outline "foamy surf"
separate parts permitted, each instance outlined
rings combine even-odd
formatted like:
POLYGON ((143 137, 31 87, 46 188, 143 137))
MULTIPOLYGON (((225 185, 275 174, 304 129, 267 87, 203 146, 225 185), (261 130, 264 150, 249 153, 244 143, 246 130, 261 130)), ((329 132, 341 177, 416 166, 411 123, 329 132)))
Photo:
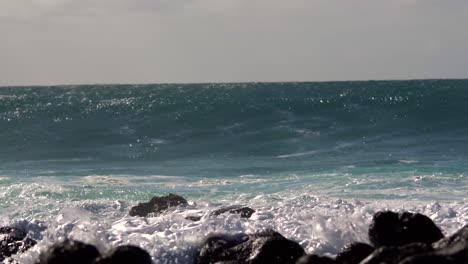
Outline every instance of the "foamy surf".
POLYGON ((61 238, 73 238, 96 245, 102 252, 117 245, 134 244, 148 250, 156 263, 191 263, 194 252, 207 235, 214 232, 249 233, 271 228, 296 241, 310 253, 335 255, 342 246, 352 241, 367 241, 367 227, 374 212, 381 210, 406 210, 428 214, 448 235, 467 223, 468 163, 467 80, 417 80, 402 81, 299 83, 191 84, 30 87, 4 87, 0 89, 0 213, 3 226, 13 225, 24 229, 39 242, 34 248, 14 257, 24 263, 33 263, 40 251, 61 238), (153 218, 130 217, 128 213, 132 205, 169 193, 175 193, 188 198, 189 204, 153 218), (213 216, 212 211, 231 205, 248 206, 256 211, 248 220, 233 214, 213 216), (187 220, 192 216, 200 219, 199 223, 187 220))
POLYGON ((2 219, 2 224, 21 228, 27 230, 30 236, 40 242, 36 246, 24 253, 13 257, 21 263, 34 263, 40 252, 53 243, 64 238, 71 238, 92 244, 102 251, 120 245, 130 244, 139 246, 148 251, 156 263, 193 263, 194 255, 206 236, 213 233, 253 233, 261 230, 272 229, 297 242, 309 253, 334 255, 344 246, 352 242, 368 242, 367 232, 370 221, 374 213, 381 210, 388 210, 417 212, 427 215, 439 226, 446 235, 450 235, 468 222, 468 204, 464 201, 449 203, 432 202, 428 203, 392 201, 382 201, 350 200, 286 192, 282 194, 232 197, 221 201, 197 200, 190 200, 187 207, 174 209, 160 216, 154 217, 132 217, 128 215, 128 208, 135 203, 124 201, 71 201, 64 203, 47 217, 37 218, 33 215, 24 219, 2 219), (236 204, 248 205, 256 210, 249 220, 236 215, 209 216, 211 212, 221 205, 236 204), (184 218, 189 215, 201 215, 200 221, 194 222, 184 218))

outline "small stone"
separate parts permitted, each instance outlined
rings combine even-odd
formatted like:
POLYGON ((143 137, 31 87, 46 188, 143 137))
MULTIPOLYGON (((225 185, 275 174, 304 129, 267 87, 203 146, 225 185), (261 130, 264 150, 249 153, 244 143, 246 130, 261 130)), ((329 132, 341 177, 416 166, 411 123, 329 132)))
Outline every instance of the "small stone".
POLYGON ((211 213, 211 215, 219 215, 224 213, 239 214, 240 214, 241 218, 248 218, 252 217, 250 216, 256 211, 248 207, 231 206, 229 207, 221 208, 216 210, 211 213))

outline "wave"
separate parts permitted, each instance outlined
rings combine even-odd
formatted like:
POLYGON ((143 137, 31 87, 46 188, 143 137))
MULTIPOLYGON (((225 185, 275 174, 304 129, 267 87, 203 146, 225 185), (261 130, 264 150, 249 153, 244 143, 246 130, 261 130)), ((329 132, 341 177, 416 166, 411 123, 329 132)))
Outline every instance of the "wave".
MULTIPOLYGON (((466 103, 468 99, 468 80, 417 80, 408 81, 325 82, 321 83, 255 83, 233 84, 178 84, 29 87, 4 87, 0 89, 0 158, 5 161, 71 159, 106 161, 157 161, 203 157, 304 157, 311 157, 310 149, 318 150, 322 158, 366 151, 377 153, 393 148, 403 148, 427 155, 439 149, 449 147, 455 152, 462 152, 468 145, 466 137, 468 110, 466 103)), ((401 160, 410 160, 415 157, 401 157, 401 160)))

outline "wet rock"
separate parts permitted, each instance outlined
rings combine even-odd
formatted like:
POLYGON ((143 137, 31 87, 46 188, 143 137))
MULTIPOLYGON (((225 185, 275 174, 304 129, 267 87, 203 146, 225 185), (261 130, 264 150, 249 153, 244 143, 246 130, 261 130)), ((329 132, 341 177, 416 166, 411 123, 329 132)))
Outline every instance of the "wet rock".
POLYGON ((425 263, 430 264, 434 263, 447 264, 464 264, 468 263, 468 226, 465 226, 457 232, 451 236, 443 239, 433 244, 434 251, 409 257, 403 260, 401 263, 408 264, 416 264, 425 263))
POLYGON ((186 220, 195 221, 193 222, 199 221, 201 220, 201 216, 186 216, 185 218, 186 220))
POLYGON ((338 264, 341 262, 338 262, 328 257, 315 255, 307 255, 309 256, 304 256, 299 259, 296 263, 297 264, 338 264))
POLYGON ((415 256, 409 257, 398 263, 401 264, 465 264, 468 262, 457 262, 456 260, 449 258, 444 257, 446 256, 428 255, 424 255, 420 256, 415 256))
POLYGON ((195 258, 195 264, 222 263, 228 263, 232 264, 241 263, 257 264, 270 263, 277 263, 292 264, 305 254, 303 248, 295 242, 285 238, 280 234, 272 230, 268 230, 250 235, 243 234, 235 235, 219 235, 208 237, 195 258))
POLYGON ((236 248, 240 245, 249 241, 249 236, 245 234, 240 234, 236 235, 213 235, 208 237, 205 241, 197 255, 195 261, 196 264, 200 264, 221 262, 221 263, 237 259, 247 259, 250 255, 251 251, 240 251, 236 248))
POLYGON ((153 197, 149 202, 145 203, 140 203, 136 206, 132 207, 128 215, 135 216, 139 216, 144 217, 150 215, 150 214, 157 215, 165 211, 171 207, 175 207, 181 205, 188 205, 187 201, 182 197, 178 195, 174 194, 168 194, 170 195, 159 197, 153 197))
POLYGON ((339 263, 348 264, 358 264, 373 252, 375 248, 367 244, 363 243, 354 243, 347 246, 337 255, 336 259, 339 263))
POLYGON ((464 247, 468 247, 468 225, 466 225, 463 227, 458 231, 449 237, 440 240, 434 243, 433 244, 434 248, 437 249, 446 249, 458 246, 464 247))
POLYGON ((15 254, 20 253, 25 251, 36 244, 36 241, 28 237, 26 232, 16 228, 8 227, 0 227, 0 262, 7 258, 15 254))
MULTIPOLYGON (((241 219, 242 218, 248 218, 252 217, 250 216, 256 211, 248 207, 234 206, 228 206, 230 207, 226 207, 218 209, 214 211, 209 215, 213 216, 217 216, 225 213, 236 214, 240 214, 241 219)), ((201 216, 186 216, 185 219, 193 221, 199 221, 201 218, 201 216)))
POLYGON ((430 218, 421 214, 414 214, 407 212, 401 213, 397 213, 389 211, 383 211, 375 214, 369 229, 369 238, 372 244, 377 247, 386 246, 396 246, 419 242, 420 243, 430 244, 443 238, 443 235, 440 229, 434 224, 430 218))
POLYGON ((112 250, 104 257, 98 260, 95 264, 127 264, 131 263, 140 264, 152 264, 151 256, 148 253, 148 252, 136 246, 128 245, 124 246, 120 246, 112 250))
POLYGON ((464 264, 468 263, 468 226, 467 225, 451 236, 440 240, 432 244, 432 245, 424 243, 414 243, 401 246, 386 246, 376 249, 371 255, 361 262, 361 264, 375 264, 379 263, 394 264, 436 264, 464 264))
POLYGON ((383 264, 381 263, 390 264, 397 264, 409 257, 419 255, 423 255, 423 254, 432 252, 433 249, 432 246, 422 243, 413 243, 409 244, 397 247, 398 246, 386 246, 376 249, 373 253, 363 260, 360 264, 383 264))
POLYGON ((221 208, 212 212, 211 215, 218 215, 226 213, 236 214, 240 214, 241 218, 248 218, 252 217, 250 216, 256 211, 248 207, 231 206, 229 207, 221 208))
POLYGON ((94 246, 77 241, 71 240, 65 240, 65 241, 56 243, 40 254, 39 260, 36 264, 61 264, 65 263, 70 264, 91 264, 101 255, 98 251, 94 246))

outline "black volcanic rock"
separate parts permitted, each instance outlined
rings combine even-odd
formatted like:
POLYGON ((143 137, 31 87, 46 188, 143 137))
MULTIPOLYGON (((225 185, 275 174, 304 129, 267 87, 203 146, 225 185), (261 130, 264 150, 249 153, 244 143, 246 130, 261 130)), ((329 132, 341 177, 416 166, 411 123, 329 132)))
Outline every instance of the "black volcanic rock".
POLYGON ((27 236, 26 232, 16 228, 8 227, 0 227, 0 261, 2 261, 6 258, 18 253, 24 252, 25 251, 36 244, 36 241, 32 239, 27 236))
POLYGON ((124 246, 120 246, 112 250, 104 257, 98 260, 95 264, 127 264, 131 263, 140 264, 152 264, 151 256, 148 253, 148 252, 136 246, 128 245, 124 246))
POLYGON ((401 264, 465 264, 468 262, 457 262, 452 259, 444 257, 446 256, 430 255, 420 255, 416 256, 413 256, 409 257, 398 263, 401 264))
POLYGON ((375 250, 375 248, 367 244, 363 243, 354 243, 347 246, 337 255, 336 259, 339 263, 348 264, 358 264, 375 250))
POLYGON ((303 248, 295 242, 285 238, 280 234, 271 230, 265 231, 249 235, 244 234, 234 235, 219 235, 208 237, 195 258, 195 264, 222 263, 227 263, 234 264, 247 263, 251 264, 276 263, 293 264, 301 257, 305 254, 303 248))
POLYGON ((378 264, 382 263, 389 264, 468 264, 468 226, 466 226, 451 236, 440 240, 430 245, 422 243, 415 243, 397 247, 382 247, 376 250, 360 264, 378 264))
POLYGON ((386 246, 376 249, 373 253, 363 260, 360 264, 383 264, 381 263, 390 264, 397 264, 409 257, 419 255, 421 255, 432 252, 433 249, 432 246, 422 243, 414 243, 396 247, 398 246, 386 246))
POLYGON ((94 246, 82 242, 71 240, 65 240, 65 241, 56 243, 40 254, 39 260, 36 264, 65 264, 63 263, 72 264, 93 264, 95 260, 101 255, 94 246))
POLYGON ((211 215, 219 215, 225 213, 236 214, 240 214, 241 218, 248 218, 252 217, 250 216, 256 211, 248 207, 231 206, 229 207, 221 208, 216 210, 211 213, 211 215))
POLYGON ((464 264, 468 263, 468 224, 451 236, 438 241, 433 243, 434 251, 426 253, 408 257, 401 262, 403 264, 418 264, 425 263, 430 264, 434 263, 443 264, 464 264))
POLYGON ((315 255, 307 255, 309 256, 304 256, 299 259, 296 263, 297 264, 337 264, 341 263, 328 257, 315 255))
POLYGON ((175 207, 181 205, 188 205, 187 201, 182 197, 178 195, 174 194, 168 194, 170 195, 159 197, 153 197, 149 202, 145 203, 140 203, 136 206, 132 207, 129 213, 132 216, 139 216, 144 217, 152 214, 156 215, 161 213, 165 211, 171 207, 175 207))
POLYGON ((420 243, 430 244, 443 238, 443 235, 440 229, 434 224, 430 218, 421 214, 414 214, 407 212, 401 213, 397 213, 389 211, 383 211, 375 214, 369 229, 369 238, 372 244, 377 247, 386 246, 396 246, 419 242, 420 243))
POLYGON ((463 247, 468 247, 468 225, 465 225, 465 226, 455 233, 449 237, 440 240, 434 243, 433 244, 434 248, 437 249, 446 249, 456 247, 457 245, 463 247))
MULTIPOLYGON (((240 214, 241 219, 242 218, 248 218, 252 217, 250 216, 256 211, 248 207, 236 206, 227 206, 229 207, 224 207, 211 212, 210 216, 216 216, 227 213, 232 214, 240 214)), ((193 221, 199 221, 201 218, 201 216, 186 216, 185 219, 193 221)))

